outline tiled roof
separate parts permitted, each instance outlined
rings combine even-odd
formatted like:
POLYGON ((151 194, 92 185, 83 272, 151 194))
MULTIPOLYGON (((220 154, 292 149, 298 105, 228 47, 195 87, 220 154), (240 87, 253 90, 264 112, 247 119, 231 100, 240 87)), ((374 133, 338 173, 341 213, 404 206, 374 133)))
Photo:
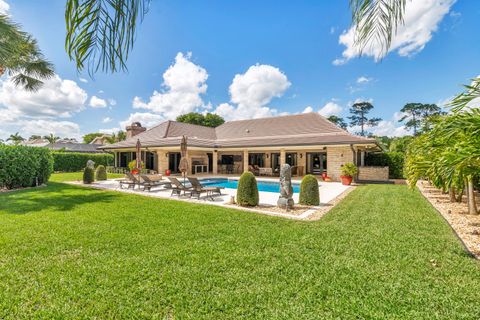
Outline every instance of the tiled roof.
POLYGON ((98 149, 103 146, 99 144, 95 144, 73 143, 69 142, 67 143, 55 143, 46 145, 46 147, 52 150, 63 150, 67 152, 83 152, 90 153, 101 152, 103 151, 98 149))
POLYGON ((149 147, 160 146, 179 146, 182 135, 188 136, 188 146, 220 148, 275 146, 301 145, 344 144, 375 143, 375 140, 353 135, 332 123, 317 113, 307 113, 303 114, 227 122, 216 128, 211 128, 172 121, 168 121, 124 141, 104 146, 103 149, 134 148, 138 138, 143 146, 149 147))

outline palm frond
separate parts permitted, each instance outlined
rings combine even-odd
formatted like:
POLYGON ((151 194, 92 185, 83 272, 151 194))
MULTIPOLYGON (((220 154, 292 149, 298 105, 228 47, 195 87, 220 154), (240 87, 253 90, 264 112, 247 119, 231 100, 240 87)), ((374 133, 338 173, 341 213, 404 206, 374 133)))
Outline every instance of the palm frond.
POLYGON ((126 62, 134 43, 138 19, 142 20, 147 11, 151 0, 67 0, 65 15, 67 33, 65 43, 66 50, 70 59, 75 61, 78 71, 83 70, 86 66, 91 76, 100 69, 104 72, 114 72, 127 69, 126 62))
POLYGON ((43 80, 50 78, 54 75, 54 70, 53 65, 44 58, 35 39, 21 30, 19 25, 14 23, 6 16, 0 14, 0 71, 9 73, 14 84, 27 90, 32 91, 38 90, 43 83, 43 80))
POLYGON ((462 93, 461 93, 454 98, 448 105, 448 106, 452 108, 452 111, 457 112, 462 110, 468 107, 471 102, 476 99, 480 98, 480 77, 476 77, 478 78, 472 79, 471 85, 463 85, 467 89, 462 93))
POLYGON ((352 21, 356 29, 355 36, 355 43, 361 54, 369 45, 380 44, 383 56, 387 53, 391 45, 393 37, 396 32, 399 25, 403 24, 403 19, 405 11, 406 0, 350 0, 350 5, 352 12, 352 21))

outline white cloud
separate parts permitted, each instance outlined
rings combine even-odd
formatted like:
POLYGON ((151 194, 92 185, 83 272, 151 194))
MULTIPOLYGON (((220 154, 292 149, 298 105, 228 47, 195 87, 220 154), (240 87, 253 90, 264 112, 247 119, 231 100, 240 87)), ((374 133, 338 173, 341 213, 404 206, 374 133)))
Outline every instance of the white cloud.
POLYGON ((356 83, 359 84, 365 84, 371 81, 373 79, 365 76, 360 76, 362 77, 357 78, 356 83))
POLYGON ((243 74, 236 74, 229 88, 232 103, 237 104, 236 108, 227 104, 220 105, 214 113, 223 114, 229 119, 243 119, 267 117, 272 116, 277 114, 277 110, 267 106, 274 97, 281 97, 291 84, 288 80, 287 76, 278 68, 268 65, 263 65, 257 64, 252 66, 243 74), (226 109, 229 113, 225 114, 226 109))
POLYGON ((97 130, 101 133, 106 134, 111 134, 116 133, 121 130, 120 128, 116 127, 112 128, 102 129, 97 130))
MULTIPOLYGON (((319 114, 325 117, 328 117, 332 115, 339 115, 343 110, 343 109, 340 105, 333 101, 337 99, 332 99, 332 100, 328 102, 322 107, 318 110, 319 114)), ((307 113, 314 112, 314 108, 312 106, 308 106, 301 112, 303 113, 307 113)))
POLYGON ((57 74, 53 77, 45 81, 43 86, 37 92, 31 92, 15 86, 9 78, 0 82, 0 104, 6 107, 8 112, 14 115, 30 117, 69 117, 73 114, 84 110, 85 102, 88 96, 86 92, 74 81, 70 80, 62 80, 57 74))
POLYGON ((10 7, 8 3, 4 0, 0 0, 0 14, 7 15, 8 15, 8 14, 10 7))
POLYGON ((323 117, 328 117, 332 115, 337 115, 341 113, 343 109, 341 106, 334 102, 331 101, 327 103, 318 111, 320 115, 325 116, 323 117))
POLYGON ((108 98, 108 102, 110 106, 115 106, 117 103, 118 102, 114 99, 110 98, 109 100, 108 98))
POLYGON ((309 113, 313 112, 313 108, 311 106, 307 106, 303 111, 302 113, 309 113))
POLYGON ((108 117, 106 117, 102 119, 102 123, 110 123, 112 120, 112 118, 108 117))
POLYGON ((107 107, 107 101, 104 99, 99 98, 95 96, 92 96, 89 103, 89 106, 93 108, 103 108, 107 107))
MULTIPOLYGON (((410 56, 422 50, 431 39, 434 32, 437 31, 439 23, 448 12, 456 0, 423 0, 421 1, 407 1, 405 6, 404 25, 399 26, 396 33, 393 37, 389 52, 393 51, 397 51, 400 56, 410 56)), ((333 60, 333 65, 341 65, 353 58, 361 55, 359 48, 355 44, 355 28, 353 25, 349 30, 342 33, 339 38, 339 43, 346 47, 342 54, 342 58, 333 60)), ((363 50, 362 54, 378 60, 382 58, 384 53, 378 40, 372 39, 363 50)))
POLYGON ((234 119, 234 117, 235 107, 232 105, 228 103, 222 103, 215 109, 214 113, 215 113, 224 118, 229 120, 234 119))
POLYGON ((22 120, 19 122, 20 128, 20 132, 22 136, 27 137, 34 134, 41 135, 47 135, 51 133, 57 136, 63 137, 74 138, 80 138, 80 128, 78 124, 73 122, 67 121, 59 121, 51 120, 39 119, 37 120, 22 120))
POLYGON ((334 34, 335 33, 337 28, 332 26, 330 29, 330 34, 334 34))
POLYGON ((379 122, 377 126, 373 127, 369 130, 373 135, 380 136, 387 136, 396 137, 408 135, 410 134, 403 125, 401 126, 396 126, 397 121, 389 121, 383 120, 379 122))
POLYGON ((130 114, 129 118, 125 120, 120 122, 120 127, 125 131, 125 127, 131 125, 132 122, 140 122, 142 126, 147 127, 151 127, 156 125, 165 120, 161 115, 150 113, 142 113, 138 112, 136 113, 130 114))
POLYGON ((168 68, 163 75, 163 84, 164 90, 158 91, 154 91, 148 102, 144 102, 140 97, 135 97, 133 101, 133 108, 139 108, 148 109, 168 119, 174 119, 179 115, 194 111, 197 108, 204 106, 201 95, 206 93, 208 74, 205 69, 191 62, 191 53, 185 55, 179 51, 175 59, 175 63, 168 68))
POLYGON ((84 83, 88 83, 88 80, 84 78, 80 77, 79 80, 79 81, 84 83))

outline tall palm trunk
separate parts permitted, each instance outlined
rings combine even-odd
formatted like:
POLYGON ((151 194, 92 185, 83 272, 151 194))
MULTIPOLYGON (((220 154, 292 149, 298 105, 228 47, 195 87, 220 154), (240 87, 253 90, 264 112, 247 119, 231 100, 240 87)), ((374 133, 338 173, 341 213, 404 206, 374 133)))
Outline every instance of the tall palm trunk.
POLYGON ((468 213, 471 214, 478 214, 478 212, 475 199, 474 188, 473 179, 471 176, 467 178, 467 192, 468 200, 467 198, 468 204, 468 213))
POLYGON ((450 187, 449 190, 450 203, 451 202, 456 202, 456 196, 455 189, 454 187, 450 187))

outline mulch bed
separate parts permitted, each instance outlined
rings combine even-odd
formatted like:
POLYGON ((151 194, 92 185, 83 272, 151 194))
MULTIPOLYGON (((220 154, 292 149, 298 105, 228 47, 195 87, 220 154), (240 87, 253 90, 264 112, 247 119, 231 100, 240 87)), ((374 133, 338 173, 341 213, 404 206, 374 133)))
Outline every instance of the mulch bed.
MULTIPOLYGON (((425 181, 418 181, 417 186, 426 199, 435 207, 450 225, 457 235, 462 241, 468 250, 478 259, 480 259, 480 215, 469 215, 466 199, 466 196, 464 196, 461 203, 453 202, 455 203, 450 202, 448 194, 443 194, 441 190, 435 188, 429 183, 425 181)), ((480 197, 477 193, 477 205, 480 205, 480 197)))

